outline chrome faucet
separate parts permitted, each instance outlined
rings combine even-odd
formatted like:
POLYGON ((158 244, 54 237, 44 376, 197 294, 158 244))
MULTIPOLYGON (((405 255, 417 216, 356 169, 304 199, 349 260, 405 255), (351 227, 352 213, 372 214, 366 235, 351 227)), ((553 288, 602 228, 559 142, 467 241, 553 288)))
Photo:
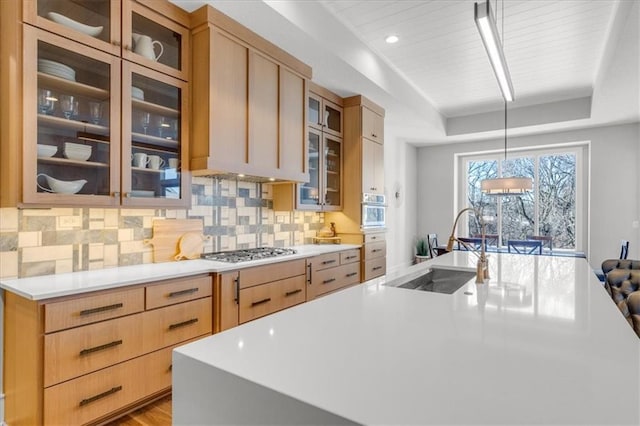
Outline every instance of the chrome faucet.
POLYGON ((454 240, 456 241, 464 246, 478 257, 476 272, 476 283, 483 283, 489 278, 488 261, 485 250, 485 222, 480 218, 481 228, 481 245, 479 254, 476 248, 465 242, 458 239, 455 235, 456 226, 462 214, 467 211, 472 211, 479 217, 481 217, 477 211, 473 208, 469 207, 464 209, 463 209, 458 213, 454 222, 452 230, 448 240, 446 251, 450 253, 453 249, 454 240))

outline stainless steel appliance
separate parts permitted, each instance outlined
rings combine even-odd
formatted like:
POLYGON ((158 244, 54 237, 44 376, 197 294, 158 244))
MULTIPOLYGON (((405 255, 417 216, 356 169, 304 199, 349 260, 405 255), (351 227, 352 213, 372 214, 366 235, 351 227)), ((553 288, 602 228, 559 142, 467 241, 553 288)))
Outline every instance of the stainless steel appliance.
POLYGON ((362 228, 368 228, 385 227, 386 200, 384 195, 378 194, 364 193, 362 199, 362 222, 361 224, 362 228))
POLYGON ((236 263, 246 261, 256 260, 286 255, 296 254, 296 250, 287 248, 265 247, 259 247, 261 248, 243 249, 239 250, 225 251, 205 253, 201 255, 202 259, 219 261, 221 262, 236 263))

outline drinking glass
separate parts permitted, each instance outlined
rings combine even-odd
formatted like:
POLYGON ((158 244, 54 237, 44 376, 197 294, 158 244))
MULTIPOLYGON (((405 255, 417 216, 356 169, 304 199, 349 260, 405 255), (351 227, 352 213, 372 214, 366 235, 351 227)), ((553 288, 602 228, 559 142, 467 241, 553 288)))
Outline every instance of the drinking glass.
POLYGON ((146 136, 151 119, 151 113, 143 111, 140 116, 140 121, 143 128, 144 133, 146 136))
POLYGON ((58 100, 54 93, 50 90, 46 89, 38 89, 38 110, 40 114, 45 114, 50 115, 53 111, 55 106, 55 102, 58 100))
POLYGON ((98 102, 89 102, 89 111, 92 123, 96 125, 100 124, 100 123, 102 116, 102 103, 98 102))
POLYGON ((64 116, 66 119, 70 119, 73 113, 76 100, 74 96, 70 95, 62 95, 60 98, 60 106, 64 116))

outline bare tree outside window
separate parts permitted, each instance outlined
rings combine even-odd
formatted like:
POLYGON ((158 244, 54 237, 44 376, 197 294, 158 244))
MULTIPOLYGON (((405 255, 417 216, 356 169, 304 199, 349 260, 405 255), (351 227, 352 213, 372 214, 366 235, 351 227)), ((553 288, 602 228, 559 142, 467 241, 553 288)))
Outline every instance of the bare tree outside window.
MULTIPOLYGON (((536 235, 553 237, 553 248, 576 250, 576 155, 568 153, 521 157, 504 160, 492 159, 467 161, 467 197, 469 205, 482 213, 486 233, 500 235, 503 246, 510 239, 524 239, 536 235), (482 180, 499 176, 503 177, 516 176, 530 177, 534 181, 533 192, 518 196, 502 196, 498 197, 483 195, 480 188, 482 180)), ((468 228, 469 235, 476 235, 481 233, 479 218, 469 215, 468 228)))

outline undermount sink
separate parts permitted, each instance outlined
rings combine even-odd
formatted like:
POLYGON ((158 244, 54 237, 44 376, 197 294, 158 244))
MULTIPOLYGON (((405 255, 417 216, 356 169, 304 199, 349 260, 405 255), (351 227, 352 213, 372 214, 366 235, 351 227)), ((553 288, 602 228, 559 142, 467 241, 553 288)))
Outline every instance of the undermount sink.
POLYGON ((452 294, 470 280, 476 276, 475 272, 455 270, 439 269, 431 269, 424 274, 396 287, 401 288, 449 294, 452 294))

